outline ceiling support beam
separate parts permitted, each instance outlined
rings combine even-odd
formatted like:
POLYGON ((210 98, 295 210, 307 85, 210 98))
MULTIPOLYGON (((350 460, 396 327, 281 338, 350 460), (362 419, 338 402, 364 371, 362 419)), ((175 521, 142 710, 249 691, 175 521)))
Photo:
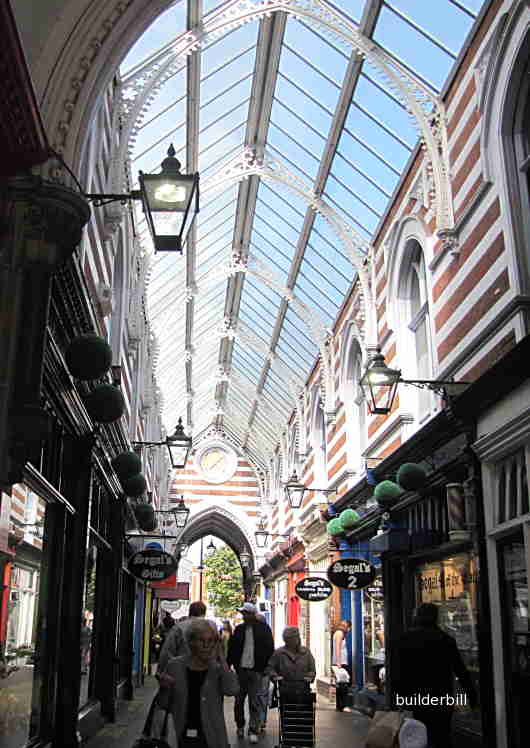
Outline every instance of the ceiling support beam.
MULTIPOLYGON (((362 60, 355 52, 351 55, 345 75, 341 91, 315 181, 314 186, 315 193, 319 196, 323 193, 332 165, 350 106, 360 75, 362 67, 362 60)), ((287 282, 287 286, 292 289, 295 285, 314 223, 316 213, 309 207, 306 212, 287 282)), ((365 8, 359 31, 368 37, 372 36, 381 7, 381 0, 372 0, 365 8)), ((271 340, 271 351, 274 351, 280 337, 288 307, 288 303, 285 299, 281 302, 271 340)), ((257 398, 261 393, 265 385, 271 364, 267 361, 262 370, 257 388, 257 398)), ((259 403, 257 399, 250 414, 247 433, 251 430, 259 407, 259 403)))
MULTIPOLYGON (((245 145, 253 149, 262 157, 267 139, 274 93, 276 86, 281 50, 287 18, 286 14, 279 12, 263 19, 260 23, 255 65, 245 140, 245 145)), ((247 257, 255 212, 259 178, 254 176, 240 182, 233 239, 233 251, 243 258, 247 257)), ((225 317, 235 322, 238 316, 244 281, 243 274, 237 273, 228 279, 225 301, 225 317)), ((233 339, 223 338, 220 345, 218 363, 224 369, 230 369, 233 349, 233 339)), ((226 399, 228 382, 220 382, 216 388, 215 399, 222 404, 226 399)), ((223 416, 217 416, 217 425, 221 425, 223 416)))

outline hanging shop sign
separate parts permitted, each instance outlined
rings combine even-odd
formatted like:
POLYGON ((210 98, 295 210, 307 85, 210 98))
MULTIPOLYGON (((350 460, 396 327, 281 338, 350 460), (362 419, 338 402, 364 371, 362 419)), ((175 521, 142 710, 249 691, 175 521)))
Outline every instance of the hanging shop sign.
POLYGON ((332 586, 329 581, 321 577, 308 577, 301 580, 296 584, 295 589, 297 596, 306 601, 322 601, 328 598, 331 594, 332 590, 332 586))
POLYGON ((381 577, 377 577, 372 584, 364 588, 364 593, 374 602, 378 603, 383 602, 384 596, 383 591, 383 587, 381 577))
POLYGON ((331 564, 328 568, 327 574, 328 578, 333 585, 344 589, 357 590, 365 588, 373 583, 377 572, 375 567, 366 560, 361 558, 345 557, 331 564))
POLYGON ((177 562, 173 556, 166 552, 154 549, 144 549, 144 550, 133 554, 128 561, 128 569, 134 576, 144 581, 160 581, 169 577, 174 574, 177 568, 177 562))

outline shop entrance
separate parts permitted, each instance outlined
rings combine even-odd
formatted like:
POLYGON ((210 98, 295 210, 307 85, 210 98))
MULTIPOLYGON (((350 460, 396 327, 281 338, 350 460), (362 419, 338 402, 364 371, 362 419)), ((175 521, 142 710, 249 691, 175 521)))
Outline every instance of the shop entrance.
POLYGON ((527 696, 530 691, 530 623, 528 605, 528 590, 527 555, 522 528, 499 542, 498 546, 499 568, 499 580, 504 637, 504 648, 507 707, 508 744, 514 748, 521 748, 530 744, 530 728, 525 710, 527 706, 527 696))

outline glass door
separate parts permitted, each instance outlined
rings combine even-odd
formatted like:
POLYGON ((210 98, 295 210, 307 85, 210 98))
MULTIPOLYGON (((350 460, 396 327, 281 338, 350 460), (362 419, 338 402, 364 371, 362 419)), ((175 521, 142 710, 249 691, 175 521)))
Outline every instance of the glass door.
POLYGON ((506 689, 507 701, 507 722, 509 734, 509 745, 515 748, 521 748, 530 744, 530 728, 525 710, 527 706, 530 689, 530 622, 528 610, 528 578, 524 538, 522 529, 499 543, 498 551, 499 555, 500 586, 503 621, 506 689))

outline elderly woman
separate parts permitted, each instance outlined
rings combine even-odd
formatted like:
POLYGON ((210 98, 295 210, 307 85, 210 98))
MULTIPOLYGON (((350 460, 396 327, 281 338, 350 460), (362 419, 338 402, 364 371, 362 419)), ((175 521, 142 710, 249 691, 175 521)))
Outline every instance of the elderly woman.
POLYGON ((280 678, 286 681, 303 681, 312 682, 315 678, 316 674, 315 663, 313 656, 307 648, 301 645, 301 641, 299 629, 293 626, 287 626, 283 632, 283 639, 286 646, 276 649, 269 661, 266 671, 272 678, 280 678))
POLYGON ((228 741, 223 709, 223 696, 234 696, 240 691, 236 674, 231 672, 224 659, 219 654, 219 636, 207 620, 198 618, 191 622, 186 631, 186 638, 191 654, 172 658, 166 666, 165 673, 173 679, 173 690, 170 702, 170 708, 173 718, 178 748, 228 748, 228 741))

